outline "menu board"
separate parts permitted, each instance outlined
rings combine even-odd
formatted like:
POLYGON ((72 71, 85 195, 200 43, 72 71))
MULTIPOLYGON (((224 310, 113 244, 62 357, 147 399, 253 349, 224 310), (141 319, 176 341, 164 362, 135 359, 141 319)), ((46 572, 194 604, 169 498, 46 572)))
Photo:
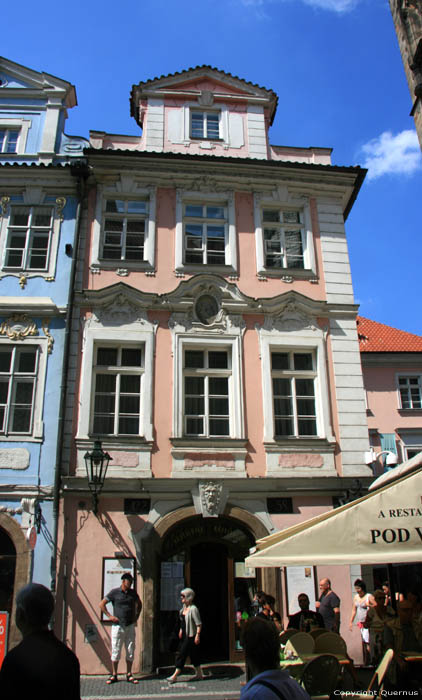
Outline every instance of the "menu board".
POLYGON ((315 611, 315 578, 313 566, 300 566, 296 567, 286 567, 286 584, 288 604, 288 616, 297 613, 300 609, 298 603, 298 595, 304 593, 308 595, 310 603, 310 609, 315 611))
POLYGON ((177 610, 181 608, 180 592, 185 588, 184 577, 184 563, 176 561, 177 562, 161 562, 161 592, 160 609, 168 611, 177 610))

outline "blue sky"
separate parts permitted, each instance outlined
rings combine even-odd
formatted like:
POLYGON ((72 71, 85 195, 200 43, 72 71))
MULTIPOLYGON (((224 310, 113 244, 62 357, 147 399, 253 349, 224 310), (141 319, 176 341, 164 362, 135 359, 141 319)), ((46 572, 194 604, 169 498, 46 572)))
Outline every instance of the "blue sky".
MULTIPOLYGON (((76 86, 79 106, 70 111, 66 133, 87 136, 90 129, 135 134, 139 129, 128 113, 131 84, 205 63, 276 91, 280 102, 270 138, 273 145, 332 146, 334 164, 369 166, 368 176, 346 224, 356 298, 363 316, 415 333, 422 334, 420 303, 422 160, 409 112, 412 106, 387 0, 167 0, 75 1, 68 5, 46 0, 37 4, 22 0, 19 4, 19 31, 2 32, 1 54, 9 59, 68 80, 76 86)), ((9 2, 2 10, 2 27, 17 27, 16 8, 9 2)))

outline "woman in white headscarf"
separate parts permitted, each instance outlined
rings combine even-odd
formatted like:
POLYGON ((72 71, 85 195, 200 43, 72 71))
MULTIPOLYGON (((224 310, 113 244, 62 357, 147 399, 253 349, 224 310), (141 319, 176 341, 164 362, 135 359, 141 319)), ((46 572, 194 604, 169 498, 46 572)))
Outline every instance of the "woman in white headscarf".
POLYGON ((169 683, 173 683, 177 682, 177 678, 183 670, 187 657, 190 657, 191 662, 195 668, 196 675, 191 680, 199 681, 203 679, 202 670, 200 666, 200 649, 199 649, 202 624, 198 608, 192 603, 195 596, 194 591, 190 588, 186 588, 181 591, 181 598, 183 605, 179 613, 179 620, 180 624, 179 635, 181 642, 179 649, 176 656, 175 669, 174 673, 167 679, 169 683))

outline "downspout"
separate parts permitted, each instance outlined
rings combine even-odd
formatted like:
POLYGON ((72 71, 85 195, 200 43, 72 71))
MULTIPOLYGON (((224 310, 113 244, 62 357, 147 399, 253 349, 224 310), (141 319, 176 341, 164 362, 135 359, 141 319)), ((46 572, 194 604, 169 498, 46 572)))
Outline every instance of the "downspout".
MULTIPOLYGON (((71 165, 71 175, 77 178, 77 194, 78 200, 75 227, 74 249, 69 283, 68 300, 66 315, 62 373, 60 391, 60 403, 58 423, 58 431, 53 492, 53 542, 50 569, 51 578, 50 587, 52 592, 56 593, 57 563, 58 537, 58 522, 60 499, 62 453, 64 439, 64 424, 66 404, 69 357, 73 306, 75 291, 75 285, 80 242, 82 200, 85 194, 85 182, 89 174, 89 168, 85 159, 79 159, 71 165)), ((62 624, 62 638, 64 635, 64 629, 62 624)), ((63 619, 65 615, 63 610, 63 619)))

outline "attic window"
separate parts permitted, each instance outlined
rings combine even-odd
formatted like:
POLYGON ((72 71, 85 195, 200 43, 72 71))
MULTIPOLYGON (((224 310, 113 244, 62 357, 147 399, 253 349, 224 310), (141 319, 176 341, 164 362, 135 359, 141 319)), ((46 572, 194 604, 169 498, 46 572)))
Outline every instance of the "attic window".
POLYGON ((191 138, 195 138, 215 140, 220 138, 220 128, 219 124, 220 120, 220 112, 213 112, 191 111, 191 138))

